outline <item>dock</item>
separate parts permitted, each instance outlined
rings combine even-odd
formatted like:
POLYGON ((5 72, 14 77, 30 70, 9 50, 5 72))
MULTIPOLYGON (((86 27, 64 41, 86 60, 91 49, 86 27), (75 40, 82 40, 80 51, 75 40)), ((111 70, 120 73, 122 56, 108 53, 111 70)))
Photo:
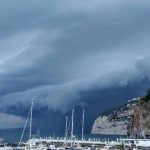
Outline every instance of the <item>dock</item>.
POLYGON ((28 141, 31 143, 41 143, 43 142, 48 143, 52 143, 56 145, 58 144, 65 145, 63 144, 69 145, 74 144, 72 145, 77 145, 92 146, 108 145, 118 145, 122 144, 121 141, 122 140, 117 139, 116 141, 112 141, 108 139, 109 140, 97 138, 90 138, 81 140, 77 138, 75 138, 72 140, 71 138, 57 137, 56 138, 52 137, 46 137, 44 138, 33 138, 28 141))

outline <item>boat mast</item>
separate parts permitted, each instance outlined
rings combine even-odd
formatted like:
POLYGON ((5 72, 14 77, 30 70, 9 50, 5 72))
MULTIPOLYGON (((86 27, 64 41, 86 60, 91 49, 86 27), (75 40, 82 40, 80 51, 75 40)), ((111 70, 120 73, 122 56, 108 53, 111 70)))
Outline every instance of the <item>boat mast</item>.
POLYGON ((28 113, 28 115, 24 126, 20 140, 19 145, 21 144, 22 140, 24 135, 25 129, 27 125, 30 114, 31 108, 28 113))
POLYGON ((66 148, 66 143, 68 132, 68 116, 66 116, 66 121, 65 134, 65 146, 66 148))
POLYGON ((67 139, 68 129, 68 116, 66 116, 66 127, 65 132, 65 136, 67 139))
POLYGON ((72 122, 71 135, 71 148, 73 144, 73 138, 74 134, 73 136, 74 124, 74 107, 72 110, 72 118, 71 116, 72 120, 71 118, 72 122))
POLYGON ((83 142, 84 132, 84 114, 85 110, 83 109, 82 122, 82 140, 83 142))
POLYGON ((33 105, 33 99, 32 101, 31 107, 30 114, 31 112, 30 117, 30 126, 29 137, 29 141, 32 137, 31 138, 32 134, 32 117, 33 105))

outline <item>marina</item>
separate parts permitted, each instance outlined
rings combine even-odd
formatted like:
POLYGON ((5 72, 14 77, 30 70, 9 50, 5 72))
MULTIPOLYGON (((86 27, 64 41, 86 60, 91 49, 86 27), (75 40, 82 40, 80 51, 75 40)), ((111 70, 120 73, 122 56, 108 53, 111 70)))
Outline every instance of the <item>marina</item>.
POLYGON ((83 140, 79 139, 76 138, 72 140, 71 138, 69 139, 61 138, 57 137, 57 138, 50 137, 46 137, 44 138, 32 138, 26 142, 17 143, 11 144, 4 144, 0 146, 0 150, 29 150, 51 150, 70 149, 85 149, 93 150, 91 149, 108 150, 143 150, 150 149, 150 140, 148 139, 117 139, 113 141, 110 140, 94 139, 83 140))
POLYGON ((84 135, 84 125, 85 111, 83 108, 82 119, 82 125, 81 136, 79 139, 78 137, 74 135, 74 108, 72 109, 72 113, 69 124, 68 121, 68 117, 66 117, 65 133, 63 137, 43 137, 45 138, 40 137, 32 136, 32 122, 33 104, 33 100, 32 103, 28 113, 27 117, 19 142, 11 144, 4 143, 0 145, 0 150, 55 150, 74 149, 80 149, 87 150, 85 149, 92 150, 96 149, 103 150, 141 150, 139 149, 143 150, 150 149, 150 139, 136 139, 122 138, 118 138, 114 140, 109 139, 93 138, 85 138, 84 135), (23 139, 26 127, 29 122, 29 139, 25 142, 24 143, 23 139))

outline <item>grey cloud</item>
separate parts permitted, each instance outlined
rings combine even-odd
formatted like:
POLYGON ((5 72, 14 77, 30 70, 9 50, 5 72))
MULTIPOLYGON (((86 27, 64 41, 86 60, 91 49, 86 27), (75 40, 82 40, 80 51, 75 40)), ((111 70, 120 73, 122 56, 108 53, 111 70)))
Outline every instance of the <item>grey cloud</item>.
POLYGON ((141 77, 146 78, 148 80, 150 80, 150 69, 149 71, 150 65, 150 56, 146 57, 138 61, 137 60, 136 66, 141 74, 141 77))
POLYGON ((103 0, 86 1, 45 1, 45 3, 39 0, 35 2, 31 1, 28 4, 26 1, 20 2, 16 0, 11 6, 7 4, 10 1, 1 1, 0 10, 1 23, 0 28, 1 35, 0 36, 0 94, 1 106, 5 107, 13 105, 21 104, 25 106, 29 104, 33 96, 36 96, 35 104, 38 108, 47 106, 55 110, 59 109, 65 111, 80 100, 80 92, 95 89, 109 88, 113 86, 125 86, 132 81, 141 80, 147 76, 147 71, 149 61, 143 61, 150 55, 149 48, 149 42, 150 34, 149 25, 150 5, 149 1, 131 1, 121 2, 117 0, 107 2, 103 0))
POLYGON ((25 119, 19 116, 5 113, 0 113, 1 123, 0 129, 16 128, 22 128, 24 126, 25 120, 25 119))

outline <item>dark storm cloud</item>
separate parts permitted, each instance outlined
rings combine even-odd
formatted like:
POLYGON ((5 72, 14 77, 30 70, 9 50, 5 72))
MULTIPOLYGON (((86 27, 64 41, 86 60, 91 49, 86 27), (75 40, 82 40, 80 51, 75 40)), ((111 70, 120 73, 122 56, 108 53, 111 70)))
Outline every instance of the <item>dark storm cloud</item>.
POLYGON ((140 1, 127 1, 125 2, 117 0, 103 1, 105 0, 82 0, 72 1, 68 0, 58 1, 45 1, 37 0, 28 2, 15 0, 13 3, 8 0, 0 2, 0 16, 1 20, 0 27, 0 93, 1 107, 19 104, 26 105, 30 104, 32 97, 35 97, 35 102, 37 107, 47 107, 64 111, 76 102, 80 100, 80 92, 96 89, 107 89, 114 86, 125 86, 129 83, 137 80, 141 80, 148 77, 149 71, 149 59, 147 59, 150 55, 149 47, 150 31, 150 23, 149 19, 150 13, 150 3, 148 0, 140 1))

